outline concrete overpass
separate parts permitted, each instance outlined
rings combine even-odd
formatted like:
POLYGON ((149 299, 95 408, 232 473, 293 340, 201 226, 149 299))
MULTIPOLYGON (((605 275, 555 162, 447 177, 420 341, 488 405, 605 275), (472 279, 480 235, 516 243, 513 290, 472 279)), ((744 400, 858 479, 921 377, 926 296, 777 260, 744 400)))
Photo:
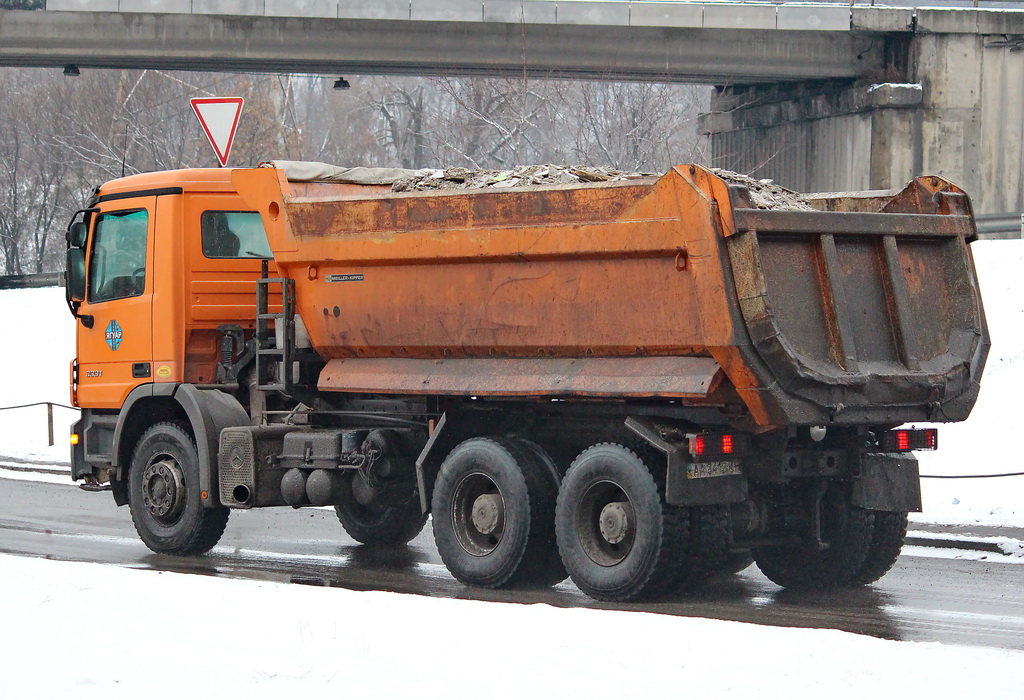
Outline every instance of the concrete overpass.
POLYGON ((158 68, 239 72, 289 72, 323 74, 499 75, 691 82, 718 84, 847 78, 885 69, 891 39, 909 31, 910 13, 844 4, 784 5, 707 2, 684 3, 571 0, 239 0, 48 0, 46 12, 0 11, 0 65, 158 68))

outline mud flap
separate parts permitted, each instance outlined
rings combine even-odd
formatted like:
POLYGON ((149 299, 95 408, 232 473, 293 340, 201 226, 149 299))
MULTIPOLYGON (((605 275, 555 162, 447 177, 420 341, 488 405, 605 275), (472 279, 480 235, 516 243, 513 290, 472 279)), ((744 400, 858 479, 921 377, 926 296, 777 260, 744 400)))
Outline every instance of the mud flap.
POLYGON ((464 440, 476 436, 493 434, 502 419, 499 413, 492 411, 459 412, 449 411, 441 416, 415 462, 417 488, 422 512, 426 514, 430 510, 434 481, 438 474, 441 464, 451 450, 464 440))
POLYGON ((249 416, 238 401, 233 396, 218 390, 202 390, 190 384, 181 384, 175 392, 174 397, 185 411, 192 425, 196 440, 200 469, 200 490, 208 496, 202 500, 203 507, 214 508, 220 506, 219 483, 217 471, 218 461, 219 435, 223 428, 250 424, 249 416))
POLYGON ((685 507, 712 505, 720 505, 743 502, 747 497, 748 483, 746 478, 738 474, 692 478, 688 474, 686 455, 682 450, 668 454, 665 501, 671 505, 685 507))
POLYGON ((918 460, 911 454, 865 454, 861 461, 859 475, 854 478, 852 498, 853 505, 870 510, 897 512, 921 512, 922 506, 918 460))

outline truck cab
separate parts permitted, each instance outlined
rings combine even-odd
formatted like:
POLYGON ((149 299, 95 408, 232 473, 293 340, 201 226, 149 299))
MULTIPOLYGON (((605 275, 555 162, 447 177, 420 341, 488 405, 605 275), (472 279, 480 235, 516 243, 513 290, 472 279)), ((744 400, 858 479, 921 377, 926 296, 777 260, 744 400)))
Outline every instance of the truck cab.
POLYGON ((77 285, 85 286, 70 300, 79 319, 72 401, 94 408, 121 409, 131 392, 142 385, 180 383, 215 384, 219 348, 219 328, 229 323, 251 332, 254 327, 255 279, 260 276, 261 260, 272 258, 259 215, 249 211, 230 185, 229 171, 209 169, 131 176, 105 185, 76 217, 88 234, 69 250, 69 269, 86 273, 68 285, 69 295, 77 285))

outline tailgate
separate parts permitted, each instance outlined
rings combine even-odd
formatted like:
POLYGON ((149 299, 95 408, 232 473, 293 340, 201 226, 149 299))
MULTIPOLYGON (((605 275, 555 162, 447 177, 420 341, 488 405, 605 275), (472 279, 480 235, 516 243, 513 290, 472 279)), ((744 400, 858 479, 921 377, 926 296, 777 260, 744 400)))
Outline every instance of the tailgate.
POLYGON ((751 208, 741 191, 733 190, 733 228, 726 242, 742 316, 754 347, 771 376, 761 382, 776 381, 785 392, 822 408, 820 415, 828 421, 894 423, 916 420, 952 421, 965 419, 974 403, 988 347, 987 330, 968 242, 976 236, 969 200, 956 188, 940 178, 919 178, 902 192, 878 202, 880 211, 857 211, 864 203, 845 202, 840 195, 819 200, 832 211, 782 211, 751 208))

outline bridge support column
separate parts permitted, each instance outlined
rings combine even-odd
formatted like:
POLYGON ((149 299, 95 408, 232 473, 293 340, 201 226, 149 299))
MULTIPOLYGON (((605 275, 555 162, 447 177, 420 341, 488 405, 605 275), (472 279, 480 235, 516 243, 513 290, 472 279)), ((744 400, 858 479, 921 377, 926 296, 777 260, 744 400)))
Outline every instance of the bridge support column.
POLYGON ((861 77, 855 81, 824 81, 716 88, 708 114, 701 116, 700 129, 710 137, 712 164, 772 180, 799 191, 836 191, 900 187, 917 174, 937 174, 957 182, 971 194, 977 214, 1024 211, 1024 13, 951 12, 918 10, 905 69, 861 77))
POLYGON ((910 179, 919 166, 920 150, 911 146, 921 142, 923 87, 916 84, 837 85, 831 82, 764 86, 739 86, 716 90, 711 102, 711 112, 701 116, 700 129, 711 136, 712 165, 775 180, 780 184, 798 191, 835 191, 891 188, 910 179))

